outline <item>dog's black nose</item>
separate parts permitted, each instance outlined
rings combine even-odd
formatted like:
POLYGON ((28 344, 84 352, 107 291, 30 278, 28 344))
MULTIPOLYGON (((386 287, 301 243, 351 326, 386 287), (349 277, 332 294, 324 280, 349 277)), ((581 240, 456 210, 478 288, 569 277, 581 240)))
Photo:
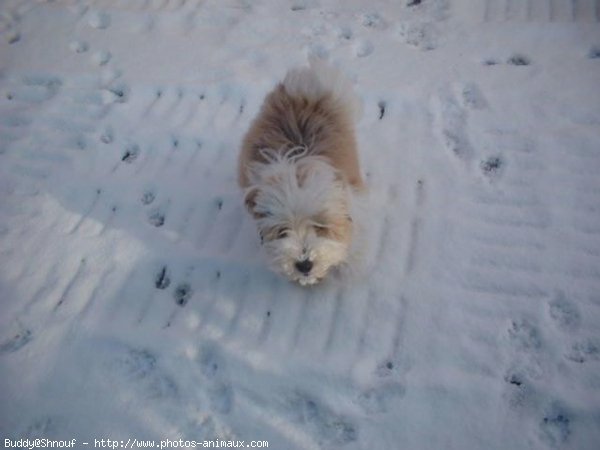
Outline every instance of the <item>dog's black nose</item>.
POLYGON ((313 266, 313 263, 307 259, 306 260, 298 261, 295 264, 295 265, 299 272, 303 273, 305 275, 309 274, 313 266))

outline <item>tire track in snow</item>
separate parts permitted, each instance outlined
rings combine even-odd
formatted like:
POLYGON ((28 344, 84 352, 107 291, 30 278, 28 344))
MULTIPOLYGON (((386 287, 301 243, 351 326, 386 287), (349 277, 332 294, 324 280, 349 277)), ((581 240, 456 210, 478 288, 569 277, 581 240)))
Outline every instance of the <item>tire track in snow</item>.
POLYGON ((45 303, 43 299, 47 299, 58 284, 59 278, 59 269, 57 264, 51 266, 44 277, 42 282, 18 315, 21 316, 25 316, 29 314, 31 310, 40 304, 45 303))
POLYGON ((112 227, 113 222, 119 210, 117 206, 116 205, 112 205, 111 207, 110 205, 110 210, 107 217, 103 220, 102 221, 103 224, 100 230, 97 235, 97 237, 99 237, 103 236, 106 232, 108 230, 112 227))
MULTIPOLYGON (((489 325, 491 307, 483 304, 482 299, 505 304, 508 324, 502 333, 509 344, 503 381, 503 396, 509 408, 517 411, 538 430, 541 441, 558 445, 564 443, 573 431, 575 419, 570 411, 560 405, 561 394, 548 390, 548 379, 556 376, 557 362, 542 349, 546 346, 542 318, 532 314, 521 314, 527 304, 547 302, 554 286, 566 286, 573 290, 577 279, 585 280, 588 292, 593 281, 600 280, 596 257, 586 258, 569 244, 568 238, 590 224, 599 223, 595 207, 598 203, 585 194, 600 186, 594 170, 596 159, 591 160, 585 142, 569 138, 562 142, 553 136, 551 145, 538 141, 536 130, 492 132, 490 147, 500 152, 493 158, 477 155, 481 162, 475 173, 461 171, 466 183, 450 194, 446 214, 447 234, 441 255, 445 271, 441 278, 444 293, 455 299, 466 313, 463 321, 477 323, 483 329, 489 325), (453 254, 467 256, 459 262, 453 254), (558 242, 549 249, 545 242, 558 242), (572 184, 578 184, 579 190, 576 195, 572 184)), ((548 307, 550 318, 565 331, 571 331, 580 314, 574 304, 560 298, 551 300, 548 307)), ((491 341, 480 341, 476 347, 472 341, 462 349, 463 356, 474 362, 481 361, 480 368, 484 373, 493 369, 480 354, 492 354, 497 351, 491 341)), ((590 347, 578 342, 564 351, 576 359, 581 355, 572 346, 579 345, 578 349, 590 347)), ((553 17, 557 20, 565 20, 564 10, 554 10, 553 17)), ((467 119, 478 112, 471 111, 467 119)), ((562 133, 569 129, 559 127, 562 133)))
MULTIPOLYGON (((222 224, 219 228, 222 234, 219 245, 220 252, 224 254, 230 254, 235 246, 240 234, 243 229, 244 219, 244 215, 247 214, 243 207, 241 201, 235 202, 227 199, 226 210, 222 206, 220 215, 222 224)), ((223 201, 223 206, 225 203, 225 198, 223 201)))
POLYGON ((289 342, 288 347, 290 352, 293 352, 298 349, 301 335, 302 331, 305 326, 306 322, 306 318, 309 310, 311 301, 313 300, 310 292, 306 290, 298 296, 298 301, 300 302, 298 314, 294 320, 294 324, 292 332, 289 337, 289 342))
POLYGON ((277 297, 269 309, 270 314, 267 318, 267 328, 268 332, 263 340, 263 351, 269 351, 278 354, 283 353, 288 354, 295 349, 299 335, 299 327, 302 325, 297 321, 305 314, 306 304, 309 300, 307 296, 307 292, 299 287, 286 285, 286 288, 279 288, 277 292, 282 297, 277 297))
POLYGON ((201 5, 205 0, 129 0, 126 2, 122 2, 114 0, 93 0, 93 7, 108 10, 114 10, 120 12, 133 12, 137 13, 148 12, 176 12, 186 8, 189 5, 194 4, 201 5))
POLYGON ((196 166, 196 161, 203 148, 203 144, 202 139, 198 139, 200 138, 194 140, 195 147, 191 155, 184 165, 183 176, 187 176, 192 169, 196 166))
POLYGON ((266 308, 257 338, 257 345, 261 346, 269 339, 272 327, 272 323, 276 316, 273 311, 277 312, 277 306, 281 290, 282 284, 278 283, 273 283, 275 286, 271 285, 270 294, 266 301, 266 308))
POLYGON ((376 294, 374 288, 370 288, 367 292, 362 303, 364 304, 363 309, 364 307, 360 326, 355 344, 355 352, 356 356, 354 362, 357 363, 364 355, 367 348, 369 348, 366 341, 373 338, 369 334, 375 331, 373 315, 375 314, 374 308, 375 310, 376 294))
POLYGON ((327 336, 324 342, 323 348, 323 352, 326 356, 332 351, 333 345, 334 337, 338 328, 338 322, 340 319, 340 311, 343 306, 343 303, 345 295, 345 290, 342 286, 337 292, 334 299, 334 306, 332 312, 330 321, 327 327, 327 336))
POLYGON ((82 258, 76 271, 67 284, 63 290, 58 301, 56 303, 54 307, 54 311, 56 311, 65 303, 69 296, 72 290, 76 284, 84 271, 86 266, 86 258, 82 258))
MULTIPOLYGON (((512 21, 523 22, 596 22, 600 21, 600 2, 596 0, 486 0, 481 15, 484 22, 508 22, 512 21)), ((474 20, 477 16, 476 9, 471 8, 467 10, 459 11, 457 16, 465 16, 474 20)))
POLYGON ((233 324, 239 322, 239 315, 243 306, 242 304, 249 293, 248 288, 250 281, 249 275, 246 273, 239 274, 228 272, 224 272, 219 279, 219 285, 215 293, 216 300, 211 302, 205 311, 203 325, 205 333, 212 339, 221 339, 226 340, 230 338, 234 332, 233 324))
POLYGON ((125 327, 130 327, 135 324, 142 322, 139 317, 146 318, 140 311, 144 309, 137 304, 141 301, 144 306, 153 293, 153 288, 145 277, 141 275, 142 269, 138 266, 134 266, 127 274, 124 279, 111 304, 108 304, 106 308, 106 321, 109 323, 122 323, 125 327))
POLYGON ((353 359, 350 363, 353 370, 360 368, 383 375, 397 371, 403 359, 401 353, 403 334, 405 330, 405 315, 407 311, 407 302, 404 296, 391 293, 372 287, 366 292, 365 305, 362 314, 363 318, 359 328, 353 334, 357 337, 354 346, 353 359))
POLYGON ((419 241, 423 226, 423 222, 421 210, 425 199, 425 181, 421 178, 417 180, 417 186, 415 196, 415 213, 410 225, 408 249, 406 253, 406 259, 404 269, 405 276, 409 275, 414 269, 417 262, 417 252, 419 245, 419 241))
POLYGON ((188 234, 189 230, 190 222, 192 218, 196 212, 196 204, 195 202, 185 207, 183 215, 179 221, 179 225, 175 227, 176 233, 175 242, 179 242, 185 238, 189 238, 188 234))
POLYGON ((204 328, 208 326, 210 318, 217 303, 220 299, 220 292, 223 281, 222 280, 223 275, 220 266, 213 270, 207 270, 201 280, 203 280, 202 284, 206 286, 202 291, 198 293, 201 302, 198 307, 199 315, 199 319, 196 328, 200 333, 205 334, 204 328))
POLYGON ((200 217, 202 224, 193 228, 200 231, 196 233, 195 244, 196 248, 200 251, 203 251, 211 241, 211 236, 220 218, 219 215, 223 204, 221 198, 214 198, 207 204, 203 206, 203 217, 200 217))
MULTIPOLYGON (((452 266, 451 254, 454 248, 468 249, 473 254, 462 268, 463 273, 458 273, 458 269, 450 268, 447 281, 455 277, 454 282, 466 291, 514 296, 539 297, 544 294, 543 284, 538 275, 541 269, 535 256, 528 260, 523 260, 518 252, 514 257, 510 256, 518 247, 524 233, 533 234, 546 233, 553 222, 546 208, 537 198, 535 183, 523 184, 521 180, 537 180, 545 168, 534 144, 528 140, 500 133, 494 136, 500 141, 494 146, 505 153, 509 152, 513 163, 507 170, 504 156, 487 157, 470 154, 472 160, 481 159, 478 170, 485 181, 492 184, 502 183, 510 193, 515 187, 511 186, 514 182, 520 195, 508 197, 501 193, 486 194, 482 202, 478 189, 469 189, 458 195, 451 210, 450 230, 459 230, 446 245, 448 249, 448 263, 452 266), (510 245, 510 250, 495 242, 498 232, 511 237, 506 240, 510 245), (513 167, 519 167, 520 173, 514 175, 510 173, 513 167), (516 244, 509 243, 513 236, 518 236, 516 244), (495 249, 489 248, 488 244, 495 244, 495 249)), ((466 130, 470 115, 487 108, 487 102, 475 85, 463 89, 464 107, 455 99, 442 95, 441 115, 450 114, 449 118, 438 122, 450 135, 455 134, 456 127, 462 133, 466 130), (443 102, 449 102, 454 105, 449 109, 444 107, 443 102)))
POLYGON ((251 335, 254 330, 244 327, 244 315, 253 316, 257 314, 255 311, 246 311, 247 298, 251 298, 257 291, 252 275, 246 274, 242 283, 241 283, 239 295, 235 296, 235 307, 233 315, 229 321, 225 333, 225 340, 230 341, 236 340, 241 341, 249 334, 251 335))
POLYGON ((189 124, 193 124, 197 123, 195 119, 204 103, 205 95, 202 91, 201 93, 195 93, 192 95, 193 99, 189 102, 190 104, 188 111, 182 118, 178 126, 181 128, 186 128, 189 124))
POLYGON ((94 195, 92 201, 85 211, 73 226, 67 233, 67 234, 71 235, 76 233, 89 216, 94 210, 99 200, 102 193, 102 190, 99 188, 95 190, 94 195))
POLYGON ((112 265, 107 268, 99 275, 98 280, 94 284, 88 297, 85 301, 82 302, 82 306, 78 314, 83 319, 85 319, 90 310, 94 307, 98 297, 102 292, 106 292, 108 289, 109 281, 115 272, 115 267, 116 266, 112 265))
POLYGON ((455 246, 471 250, 472 255, 463 269, 464 273, 457 277, 459 285, 469 291, 484 293, 538 298, 544 295, 543 283, 539 276, 542 270, 539 260, 543 258, 544 246, 529 248, 524 259, 520 247, 521 241, 526 235, 536 236, 547 233, 551 223, 549 215, 542 203, 537 203, 535 207, 525 204, 510 205, 503 196, 498 204, 493 197, 486 197, 487 202, 459 201, 457 206, 452 228, 460 231, 456 237, 455 246), (508 246, 495 242, 498 233, 508 236, 508 246), (477 236, 473 238, 471 230, 476 232, 477 236), (485 244, 494 243, 493 247, 485 244))
POLYGON ((304 301, 306 305, 303 315, 298 319, 296 329, 296 344, 294 349, 312 354, 320 352, 324 347, 327 340, 329 331, 328 326, 334 325, 330 322, 336 319, 331 317, 332 312, 335 308, 336 299, 339 298, 340 287, 335 282, 324 286, 316 292, 308 292, 304 301))

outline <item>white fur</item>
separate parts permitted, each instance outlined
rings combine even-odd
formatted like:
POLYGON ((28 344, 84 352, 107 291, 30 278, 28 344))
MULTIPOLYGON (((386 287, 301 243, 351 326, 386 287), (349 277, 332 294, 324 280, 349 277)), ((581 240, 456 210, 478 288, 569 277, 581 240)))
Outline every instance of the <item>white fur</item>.
POLYGON ((347 188, 336 175, 335 170, 321 157, 306 154, 306 148, 295 148, 284 153, 268 150, 263 150, 267 163, 254 163, 250 169, 250 178, 251 184, 247 192, 256 191, 254 211, 260 216, 257 220, 259 230, 283 226, 289 229, 288 236, 266 242, 264 246, 269 257, 272 268, 282 273, 292 280, 304 285, 315 283, 324 277, 332 267, 339 265, 346 259, 348 252, 347 245, 338 241, 318 236, 314 228, 315 223, 313 217, 325 210, 331 215, 340 214, 347 215, 347 188), (314 265, 309 275, 302 274, 295 267, 296 262, 308 258, 314 265), (306 175, 303 185, 299 183, 299 173, 306 175))

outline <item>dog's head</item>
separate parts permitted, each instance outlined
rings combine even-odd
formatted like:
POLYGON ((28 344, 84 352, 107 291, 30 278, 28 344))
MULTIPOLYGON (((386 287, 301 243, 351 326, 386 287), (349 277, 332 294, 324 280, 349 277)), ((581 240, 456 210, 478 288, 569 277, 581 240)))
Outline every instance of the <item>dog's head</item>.
POLYGON ((317 156, 289 152, 283 155, 268 151, 265 157, 266 163, 255 163, 251 168, 251 186, 246 190, 245 205, 256 220, 261 239, 273 269, 284 274, 290 279, 304 285, 315 284, 325 276, 331 268, 339 265, 347 259, 352 233, 352 220, 349 214, 348 195, 346 184, 342 178, 326 160, 317 156))

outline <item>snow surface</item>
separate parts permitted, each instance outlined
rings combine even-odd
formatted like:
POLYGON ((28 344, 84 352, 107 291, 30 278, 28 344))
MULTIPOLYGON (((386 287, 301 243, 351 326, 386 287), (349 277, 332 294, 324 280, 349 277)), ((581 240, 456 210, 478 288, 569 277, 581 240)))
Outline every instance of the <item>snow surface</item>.
POLYGON ((0 438, 102 439, 224 439, 269 440, 269 448, 428 449, 599 449, 600 440, 600 2, 593 0, 427 0, 417 1, 249 0, 3 1, 0 13, 0 438), (315 54, 330 59, 351 78, 365 105, 358 129, 360 155, 370 190, 356 205, 362 248, 351 272, 306 290, 267 270, 254 225, 243 209, 235 172, 239 142, 267 91, 291 68, 315 54))

